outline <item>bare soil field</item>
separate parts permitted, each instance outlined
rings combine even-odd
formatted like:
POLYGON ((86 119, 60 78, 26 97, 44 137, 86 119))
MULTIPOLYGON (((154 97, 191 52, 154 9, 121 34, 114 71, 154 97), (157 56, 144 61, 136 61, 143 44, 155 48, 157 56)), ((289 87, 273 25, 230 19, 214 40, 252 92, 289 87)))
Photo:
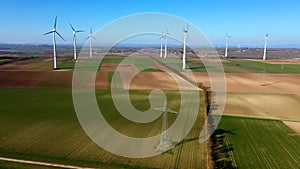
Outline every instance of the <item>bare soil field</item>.
MULTIPOLYGON (((246 92, 253 93, 251 92, 260 93, 270 93, 295 94, 299 96, 300 96, 300 90, 299 86, 300 82, 300 75, 294 74, 266 74, 264 79, 262 74, 252 73, 227 73, 226 78, 227 92, 246 92), (262 86, 262 85, 263 80, 265 84, 265 86, 262 86)), ((211 86, 211 85, 208 74, 206 73, 195 72, 194 74, 196 78, 197 82, 203 83, 203 84, 207 86, 211 86)))
POLYGON ((229 93, 228 92, 224 111, 224 115, 234 116, 258 118, 267 119, 284 120, 289 121, 296 121, 300 122, 300 112, 299 114, 300 106, 300 96, 295 95, 281 94, 264 94, 242 93, 229 93))
POLYGON ((300 60, 268 60, 254 59, 248 59, 250 60, 260 62, 271 64, 300 64, 300 60))
POLYGON ((229 61, 224 59, 220 59, 206 58, 191 58, 192 61, 204 62, 208 62, 212 63, 221 61, 222 62, 229 62, 229 61))
POLYGON ((47 80, 51 76, 51 72, 41 71, 0 71, 0 86, 7 87, 36 87, 43 82, 47 80))
POLYGON ((295 122, 287 121, 283 121, 283 123, 293 130, 298 134, 300 135, 300 122, 295 122))
MULTIPOLYGON (((227 92, 260 93, 292 94, 300 95, 300 91, 299 87, 300 81, 300 75, 290 74, 265 74, 265 86, 262 86, 263 75, 252 73, 227 73, 226 78, 227 92)), ((13 87, 71 87, 72 79, 72 71, 0 71, 0 86, 13 87)), ((173 78, 170 74, 163 72, 140 72, 130 81, 132 75, 137 72, 137 69, 132 66, 122 66, 119 73, 123 84, 123 89, 148 90, 154 89, 175 90, 179 89, 176 79, 181 83, 182 83, 185 89, 189 89, 191 86, 178 76, 173 74, 175 78, 173 78)), ((97 73, 96 80, 96 89, 107 89, 108 84, 108 72, 116 69, 116 64, 110 64, 104 68, 101 68, 101 71, 97 73)), ((211 86, 209 78, 207 73, 194 72, 197 81, 207 86, 211 86)))
POLYGON ((14 62, 1 65, 0 66, 0 70, 4 70, 19 71, 34 71, 32 70, 39 71, 50 71, 54 69, 52 69, 52 65, 53 59, 51 58, 47 59, 43 59, 38 61, 27 60, 17 61, 14 62))
POLYGON ((15 62, 9 63, 2 65, 0 65, 0 70, 22 70, 27 69, 31 67, 36 64, 39 64, 39 62, 22 61, 21 61, 17 61, 15 62))
MULTIPOLYGON (((179 87, 175 79, 170 74, 163 72, 140 72, 135 76, 131 82, 130 87, 130 89, 137 90, 143 90, 147 89, 151 90, 155 89, 172 90, 179 90, 179 87)), ((177 76, 178 81, 184 85, 183 89, 192 89, 193 87, 182 79, 178 77, 177 76)))

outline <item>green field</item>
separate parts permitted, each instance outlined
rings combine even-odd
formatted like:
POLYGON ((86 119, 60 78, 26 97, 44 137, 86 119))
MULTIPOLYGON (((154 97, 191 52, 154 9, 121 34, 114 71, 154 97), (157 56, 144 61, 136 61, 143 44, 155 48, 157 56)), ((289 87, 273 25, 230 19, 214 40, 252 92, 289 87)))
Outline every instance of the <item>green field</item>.
MULTIPOLYGON (((92 142, 89 138, 83 131, 78 121, 73 107, 71 89, 43 88, 0 88, 1 95, 0 100, 0 157, 7 157, 65 164, 82 166, 124 168, 183 168, 187 165, 193 166, 193 168, 204 168, 208 165, 205 153, 207 150, 206 144, 199 144, 197 141, 197 136, 202 128, 198 128, 203 124, 203 116, 198 116, 195 126, 185 139, 189 141, 174 148, 167 153, 155 157, 139 159, 126 158, 117 156, 105 151, 92 142)), ((161 118, 158 119, 148 124, 135 124, 120 116, 115 109, 112 102, 109 91, 103 90, 101 91, 96 91, 97 99, 103 114, 113 127, 123 133, 131 136, 140 137, 148 136, 157 134, 161 132, 161 118)), ((150 91, 130 91, 130 96, 137 109, 144 110, 150 107, 147 97, 150 91)), ((178 92, 174 91, 165 91, 169 99, 168 106, 175 110, 178 110, 178 92)), ((19 165, 14 163, 0 162, 0 168, 5 167, 19 165)), ((170 125, 174 121, 176 117, 170 115, 170 125)))
POLYGON ((231 117, 223 116, 218 128, 225 130, 230 131, 231 134, 227 134, 228 139, 226 144, 232 144, 233 148, 233 154, 234 158, 233 160, 236 164, 238 168, 257 168, 282 169, 280 168, 298 169, 300 165, 300 137, 295 134, 290 128, 285 125, 280 121, 272 120, 266 120, 251 118, 247 118, 231 117))
MULTIPOLYGON (((249 60, 237 59, 228 59, 227 62, 222 62, 222 64, 224 68, 224 72, 227 73, 261 73, 265 70, 266 73, 273 73, 292 74, 299 74, 300 72, 300 65, 294 64, 282 64, 284 65, 278 64, 272 64, 254 61, 249 60)), ((188 59, 187 64, 192 71, 197 72, 206 72, 206 70, 204 64, 196 61, 189 60, 188 59)), ((220 64, 214 63, 207 63, 208 67, 210 68, 212 72, 219 72, 221 69, 220 64)))

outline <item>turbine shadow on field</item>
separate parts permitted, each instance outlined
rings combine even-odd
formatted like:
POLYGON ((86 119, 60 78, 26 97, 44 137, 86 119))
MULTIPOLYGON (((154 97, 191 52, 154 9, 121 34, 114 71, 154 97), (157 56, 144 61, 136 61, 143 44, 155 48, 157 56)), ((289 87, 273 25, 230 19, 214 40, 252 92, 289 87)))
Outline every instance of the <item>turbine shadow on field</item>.
POLYGON ((265 83, 264 86, 269 86, 270 85, 282 83, 283 82, 271 82, 269 83, 265 83))

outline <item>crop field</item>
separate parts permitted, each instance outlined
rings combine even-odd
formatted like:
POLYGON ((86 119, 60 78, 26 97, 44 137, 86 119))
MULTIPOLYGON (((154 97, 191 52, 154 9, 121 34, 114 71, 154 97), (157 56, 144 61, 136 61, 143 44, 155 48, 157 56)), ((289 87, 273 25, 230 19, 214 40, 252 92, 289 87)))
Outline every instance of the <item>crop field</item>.
MULTIPOLYGON (((266 62, 252 60, 236 59, 221 59, 222 65, 211 60, 209 62, 209 67, 212 72, 220 72, 222 67, 224 68, 224 72, 229 73, 262 73, 264 70, 266 74, 300 74, 300 64, 294 64, 282 62, 282 64, 274 64, 266 62)), ((16 61, 12 63, 7 63, 3 65, 0 65, 0 70, 20 70, 43 71, 47 71, 52 70, 53 59, 51 58, 47 59, 32 59, 21 61, 16 61)), ((108 63, 121 64, 132 64, 136 65, 138 70, 145 72, 156 72, 155 65, 157 64, 152 58, 146 57, 132 57, 126 58, 118 56, 107 56, 102 60, 101 64, 108 63)), ((207 72, 205 65, 199 59, 191 58, 187 58, 187 65, 190 70, 194 72, 207 72)), ((176 70, 182 71, 181 68, 182 64, 181 59, 175 58, 168 58, 167 61, 161 57, 156 59, 160 61, 167 64, 176 70)), ((60 69, 74 69, 75 62, 69 57, 65 58, 58 58, 58 64, 60 69)), ((101 66, 100 64, 99 71, 101 66)))
MULTIPOLYGON (((261 73, 263 72, 273 74, 271 73, 290 74, 299 74, 300 72, 300 65, 298 64, 274 64, 261 62, 252 60, 233 59, 229 59, 225 61, 227 62, 222 61, 222 64, 224 68, 224 72, 227 73, 261 73)), ((194 60, 188 59, 187 64, 192 71, 197 72, 206 72, 206 70, 204 64, 198 61, 198 63, 194 60)), ((210 65, 210 67, 213 71, 214 72, 220 72, 220 65, 212 62, 208 64, 210 65)))
MULTIPOLYGON (((197 141, 201 128, 199 128, 203 123, 203 111, 201 109, 196 123, 183 144, 180 144, 166 153, 155 157, 140 159, 133 159, 116 156, 102 149, 93 143, 82 130, 73 108, 71 89, 45 88, 0 88, 1 95, 0 108, 0 156, 20 159, 40 161, 82 166, 124 168, 184 168, 189 165, 192 168, 204 168, 208 165, 207 160, 207 145, 204 143, 200 145, 197 141)), ((161 118, 158 119, 148 124, 134 124, 126 119, 119 115, 114 107, 108 90, 100 90, 96 92, 97 98, 100 104, 100 108, 112 127, 127 135, 139 137, 150 136, 161 132, 161 118)), ((147 96, 150 91, 130 91, 130 96, 134 105, 141 110, 148 109, 150 105, 147 101, 147 96)), ((178 110, 178 92, 174 91, 165 91, 169 99, 168 106, 175 110, 178 110)), ((4 167, 18 165, 13 163, 5 162, 1 162, 0 165, 4 167)), ((175 117, 170 117, 170 125, 175 119, 175 117)))
POLYGON ((248 93, 228 93, 224 113, 224 115, 236 116, 245 117, 259 118, 270 119, 282 120, 291 121, 300 121, 300 112, 299 114, 300 106, 300 96, 289 94, 270 94, 248 93))
POLYGON ((238 168, 262 168, 277 169, 286 168, 295 169, 299 168, 300 164, 300 143, 300 136, 294 136, 295 132, 288 127, 281 121, 250 118, 229 117, 223 116, 221 121, 218 127, 229 132, 226 136, 226 144, 231 144, 233 148, 233 160, 238 168))

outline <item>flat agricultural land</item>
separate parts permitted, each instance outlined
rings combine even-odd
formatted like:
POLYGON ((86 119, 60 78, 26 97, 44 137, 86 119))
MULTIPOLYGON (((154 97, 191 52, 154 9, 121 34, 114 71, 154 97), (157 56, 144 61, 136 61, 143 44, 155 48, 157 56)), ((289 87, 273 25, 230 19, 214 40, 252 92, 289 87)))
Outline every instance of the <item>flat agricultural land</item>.
POLYGON ((289 94, 272 94, 250 93, 228 93, 227 95, 224 113, 224 115, 232 116, 247 117, 257 118, 270 119, 284 120, 289 121, 296 121, 300 122, 300 112, 299 114, 300 106, 300 96, 289 94))
MULTIPOLYGON (((161 155, 149 158, 135 159, 127 158, 114 155, 104 150, 91 141, 82 129, 78 121, 73 106, 71 89, 45 88, 0 88, 1 95, 0 100, 0 156, 20 159, 81 166, 97 167, 128 168, 207 168, 209 155, 207 156, 208 148, 206 143, 199 144, 197 140, 203 123, 203 109, 199 110, 199 115, 193 128, 185 139, 186 142, 177 146, 170 151, 161 155)), ((98 90, 96 93, 98 104, 104 116, 112 127, 126 135, 137 137, 148 137, 160 133, 161 131, 162 120, 159 118, 148 124, 136 124, 124 118, 118 112, 115 108, 109 90, 98 90)), ((131 90, 130 94, 133 104, 138 110, 145 110, 149 108, 150 104, 148 100, 149 91, 137 91, 131 90)), ((178 91, 165 91, 168 98, 168 106, 178 112, 179 108, 178 91)), ((8 162, 1 162, 0 166, 5 167, 12 166, 22 167, 22 165, 8 162)), ((171 125, 177 116, 169 116, 169 125, 171 125)))
POLYGON ((282 122, 297 133, 297 135, 299 135, 300 137, 300 122, 294 122, 288 121, 284 121, 282 122))
POLYGON ((258 60, 260 59, 254 59, 256 60, 252 59, 253 61, 264 62, 262 63, 277 64, 281 64, 279 65, 286 64, 300 64, 300 60, 299 59, 297 60, 293 59, 295 60, 260 60, 262 59, 258 60))
MULTIPOLYGON (((139 159, 135 159, 120 157, 107 152, 93 143, 81 128, 74 110, 71 91, 74 62, 69 58, 59 58, 60 70, 52 71, 53 59, 19 61, 0 65, 0 134, 0 156, 20 159, 104 168, 204 168, 211 167, 208 147, 206 143, 198 144, 197 140, 204 121, 203 109, 199 110, 200 114, 193 128, 182 144, 163 154, 155 157, 139 159)), ((281 120, 300 122, 300 93, 299 87, 300 81, 300 65, 292 63, 278 64, 249 60, 232 59, 222 59, 222 63, 226 73, 226 82, 228 94, 225 109, 225 115, 219 127, 232 131, 237 135, 228 135, 228 144, 233 144, 234 160, 239 168, 296 168, 300 165, 299 160, 300 140, 291 129, 281 122, 281 120), (265 76, 261 72, 265 70, 265 76)), ((126 135, 137 137, 148 137, 160 133, 162 122, 160 118, 146 125, 133 123, 121 116, 114 106, 109 89, 113 72, 119 75, 124 90, 130 89, 130 95, 134 106, 141 111, 151 107, 147 97, 152 89, 163 89, 169 98, 168 106, 175 110, 180 110, 177 81, 171 75, 164 72, 160 65, 151 58, 142 58, 106 57, 100 65, 95 80, 97 101, 100 109, 113 128, 126 135), (136 73, 132 81, 127 81, 136 73)), ((188 64, 198 81, 210 87, 210 82, 204 64, 197 59, 188 59, 188 64)), ((167 58, 169 66, 182 73, 180 59, 167 58)), ((217 74, 223 68, 214 61, 206 58, 205 62, 211 62, 211 70, 217 74)), ((20 164, 8 162, 0 162, 0 166, 20 168, 25 167, 20 164)), ((170 116, 170 126, 174 121, 176 117, 170 116)), ((158 60, 165 61, 159 57, 158 60)))
MULTIPOLYGON (((221 59, 222 65, 219 64, 212 61, 206 64, 206 66, 210 68, 211 72, 220 72, 223 68, 225 73, 260 73, 264 71, 267 73, 290 74, 299 74, 300 72, 300 65, 295 63, 295 64, 288 63, 276 64, 256 60, 234 59, 228 59, 224 61, 225 60, 221 59)), ((198 62, 194 59, 188 59, 187 64, 190 69, 195 72, 206 72, 206 71, 205 64, 199 61, 198 62)))
POLYGON ((233 150, 233 154, 234 158, 233 160, 238 168, 264 168, 272 169, 291 168, 295 169, 299 168, 300 164, 300 137, 293 134, 296 133, 280 121, 272 120, 268 120, 249 118, 229 117, 223 116, 221 121, 218 127, 231 132, 226 135, 227 139, 227 145, 232 144, 233 150))

